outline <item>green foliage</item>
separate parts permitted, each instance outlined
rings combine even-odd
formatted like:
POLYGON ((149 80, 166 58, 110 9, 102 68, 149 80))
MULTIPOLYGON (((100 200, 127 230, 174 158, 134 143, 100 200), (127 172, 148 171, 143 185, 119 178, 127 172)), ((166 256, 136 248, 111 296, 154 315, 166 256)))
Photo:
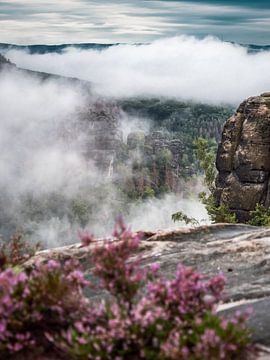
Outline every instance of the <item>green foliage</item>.
POLYGON ((172 154, 170 150, 165 148, 159 151, 156 156, 157 163, 161 166, 165 166, 169 164, 171 162, 172 158, 172 154))
POLYGON ((193 140, 199 138, 214 139, 215 142, 219 141, 224 122, 233 114, 234 108, 227 106, 215 106, 204 104, 199 104, 192 102, 184 102, 176 100, 161 99, 155 98, 150 99, 140 98, 132 98, 119 101, 119 104, 125 112, 133 116, 138 116, 144 118, 152 119, 150 132, 158 130, 163 132, 167 132, 169 137, 180 140, 183 144, 182 157, 183 161, 178 162, 181 176, 190 176, 198 172, 198 165, 196 161, 196 156, 194 152, 193 140))
POLYGON ((199 223, 195 218, 191 217, 189 217, 184 213, 180 211, 181 212, 179 212, 172 214, 171 218, 173 219, 171 220, 175 222, 180 221, 185 222, 185 224, 190 225, 195 225, 193 226, 199 225, 199 223))
POLYGON ((144 190, 143 197, 144 199, 149 198, 153 198, 155 197, 155 193, 154 188, 153 190, 150 186, 146 186, 144 190))
POLYGON ((230 223, 234 224, 237 223, 236 216, 235 214, 230 212, 227 207, 223 204, 219 205, 221 206, 216 206, 214 200, 213 196, 212 194, 207 196, 206 192, 201 192, 199 195, 200 200, 205 206, 208 214, 212 222, 217 223, 230 223))
POLYGON ((73 220, 73 221, 77 221, 81 226, 86 226, 86 225, 89 220, 89 215, 91 208, 91 207, 89 203, 90 202, 85 199, 79 198, 74 198, 71 202, 71 212, 73 220))
POLYGON ((200 166, 204 173, 204 181, 206 185, 211 193, 214 191, 215 185, 214 185, 216 174, 215 160, 216 156, 216 142, 215 142, 211 144, 207 139, 201 138, 197 138, 197 139, 193 141, 193 143, 195 147, 195 151, 197 159, 199 160, 200 166))
POLYGON ((256 206, 255 210, 251 211, 250 214, 250 221, 248 222, 250 225, 257 226, 261 226, 266 227, 270 226, 270 209, 266 209, 264 206, 260 204, 256 204, 256 206))
POLYGON ((201 138, 197 138, 193 143, 196 149, 196 154, 200 164, 200 166, 204 173, 204 182, 207 187, 209 191, 209 195, 203 192, 198 195, 201 201, 205 206, 208 214, 212 222, 217 223, 235 223, 237 222, 235 214, 229 211, 225 204, 221 204, 217 207, 214 200, 215 185, 216 169, 215 165, 216 149, 216 143, 212 141, 212 143, 208 140, 201 138))

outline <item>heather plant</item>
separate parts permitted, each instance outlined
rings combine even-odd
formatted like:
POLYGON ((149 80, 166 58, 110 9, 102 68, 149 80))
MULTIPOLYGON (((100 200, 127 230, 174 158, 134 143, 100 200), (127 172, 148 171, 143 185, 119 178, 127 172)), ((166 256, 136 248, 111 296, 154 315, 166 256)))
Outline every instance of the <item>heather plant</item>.
POLYGON ((97 247, 93 255, 96 269, 95 273, 101 280, 101 286, 107 290, 111 296, 109 300, 91 308, 87 318, 75 326, 62 333, 61 338, 56 340, 64 349, 77 359, 124 359, 158 359, 162 360, 187 359, 248 359, 253 357, 253 350, 250 344, 251 333, 245 326, 246 315, 238 315, 229 320, 224 319, 215 313, 217 303, 221 299, 225 281, 223 276, 219 275, 209 280, 202 275, 180 265, 173 280, 168 280, 161 276, 158 264, 154 264, 147 268, 142 268, 142 259, 133 255, 137 252, 141 234, 133 234, 120 222, 114 233, 117 242, 108 242, 102 247, 97 247))
POLYGON ((52 345, 49 341, 51 332, 56 333, 70 325, 75 323, 80 318, 87 301, 82 295, 82 289, 87 283, 82 274, 78 269, 76 264, 71 261, 65 263, 64 269, 57 261, 50 260, 47 264, 36 264, 29 274, 25 271, 17 272, 11 269, 6 269, 0 273, 0 357, 13 354, 31 349, 44 349, 48 350, 52 345))
POLYGON ((3 269, 7 267, 18 266, 26 261, 33 256, 40 247, 38 243, 33 245, 29 244, 24 238, 23 235, 18 233, 11 237, 10 242, 4 242, 0 243, 0 269, 3 269))
MULTIPOLYGON (((143 257, 140 253, 139 245, 142 234, 133 234, 120 220, 113 234, 113 241, 107 240, 103 245, 96 243, 89 247, 91 258, 95 266, 93 273, 99 280, 98 287, 107 291, 109 296, 102 301, 89 301, 83 296, 82 288, 95 285, 86 281, 77 264, 69 261, 62 266, 57 262, 51 261, 44 265, 36 264, 30 272, 16 273, 8 268, 0 274, 0 357, 16 354, 32 348, 41 349, 45 352, 52 351, 69 359, 86 360, 144 360, 185 360, 252 359, 254 354, 251 342, 251 332, 246 326, 246 316, 237 314, 229 320, 216 315, 216 306, 221 299, 225 281, 222 275, 209 279, 198 273, 179 265, 175 277, 169 280, 161 275, 158 264, 143 267, 143 257)), ((82 246, 89 246, 93 238, 88 234, 81 234, 82 246)))

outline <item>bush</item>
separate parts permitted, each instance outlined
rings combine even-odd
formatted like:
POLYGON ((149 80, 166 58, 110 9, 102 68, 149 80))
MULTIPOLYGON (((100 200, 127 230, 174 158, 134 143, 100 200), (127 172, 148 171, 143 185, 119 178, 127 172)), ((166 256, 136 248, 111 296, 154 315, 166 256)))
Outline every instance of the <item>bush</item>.
POLYGON ((217 171, 215 166, 216 150, 216 143, 214 143, 202 138, 197 138, 193 143, 195 147, 196 151, 196 155, 199 161, 201 169, 204 173, 204 182, 208 190, 208 194, 201 192, 199 196, 200 201, 204 204, 208 214, 212 222, 217 223, 237 223, 236 215, 229 210, 225 204, 221 204, 217 207, 214 200, 214 194, 216 189, 215 180, 216 175, 217 171))
POLYGON ((48 350, 52 347, 49 340, 51 337, 50 333, 56 333, 72 325, 81 318, 86 303, 81 290, 87 283, 83 276, 72 262, 67 262, 63 269, 58 262, 51 260, 46 265, 38 264, 32 270, 29 274, 23 271, 18 273, 8 268, 0 273, 0 357, 3 358, 8 355, 13 355, 19 352, 31 349, 41 349, 48 350))
POLYGON ((22 234, 13 235, 8 243, 4 242, 0 243, 0 269, 4 269, 7 267, 11 267, 18 266, 22 264, 34 255, 36 251, 40 248, 40 244, 31 245, 23 238, 22 234))
POLYGON ((255 210, 251 211, 250 214, 250 219, 249 224, 255 226, 266 226, 264 227, 270 226, 270 209, 266 209, 263 205, 259 204, 256 204, 255 210))
POLYGON ((199 223, 195 218, 187 216, 186 214, 180 211, 181 212, 179 212, 172 214, 171 218, 173 222, 181 221, 185 223, 187 225, 191 225, 195 226, 200 224, 199 223))
POLYGON ((204 173, 204 182, 207 187, 212 194, 215 188, 215 179, 217 171, 215 166, 216 150, 216 143, 211 144, 210 141, 207 140, 203 138, 198 138, 192 142, 195 147, 195 150, 196 156, 199 161, 200 167, 201 169, 204 173))
POLYGON ((207 196, 205 192, 201 192, 199 195, 200 201, 204 204, 211 221, 214 223, 230 223, 234 224, 237 223, 236 215, 228 210, 228 208, 223 204, 216 206, 215 203, 214 199, 212 194, 207 196))
POLYGON ((155 193, 154 188, 153 190, 150 186, 146 186, 144 190, 143 197, 142 195, 143 199, 155 198, 153 197, 155 197, 155 193))
MULTIPOLYGON (((253 358, 254 352, 250 342, 251 334, 245 324, 246 317, 238 315, 227 321, 215 314, 216 304, 220 301, 224 283, 223 275, 219 275, 209 280, 200 274, 180 265, 173 280, 168 280, 162 277, 157 264, 142 268, 141 258, 138 253, 141 234, 133 234, 120 221, 113 234, 116 241, 106 241, 103 247, 97 244, 93 251, 92 258, 95 263, 94 273, 100 280, 98 287, 106 289, 110 296, 105 302, 91 303, 83 296, 82 289, 86 286, 94 287, 85 280, 76 263, 68 262, 62 267, 58 262, 50 261, 45 265, 38 264, 28 273, 24 272, 16 273, 8 268, 0 274, 0 358, 24 353, 31 348, 44 353, 52 352, 61 354, 67 359, 89 360, 137 359, 158 360, 249 359, 253 358)), ((90 234, 82 235, 83 245, 89 245, 92 240, 90 234)))

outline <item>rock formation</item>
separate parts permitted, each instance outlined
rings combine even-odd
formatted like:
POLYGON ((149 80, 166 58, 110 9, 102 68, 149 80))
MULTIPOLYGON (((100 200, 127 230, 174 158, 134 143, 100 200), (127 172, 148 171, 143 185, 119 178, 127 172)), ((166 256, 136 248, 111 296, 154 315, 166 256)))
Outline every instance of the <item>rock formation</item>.
POLYGON ((10 60, 6 58, 0 53, 0 71, 4 69, 5 67, 5 69, 10 68, 16 68, 16 65, 10 62, 10 60))
POLYGON ((270 205, 270 185, 269 181, 270 169, 270 93, 265 93, 260 96, 249 98, 240 105, 236 113, 225 124, 222 135, 222 140, 219 146, 216 163, 217 167, 219 173, 216 180, 216 192, 215 196, 217 205, 222 203, 226 205, 228 209, 235 213, 239 222, 246 222, 249 218, 249 212, 254 209, 257 203, 263 204, 268 209, 270 205))
POLYGON ((86 157, 92 159, 96 164, 99 169, 109 176, 109 175, 113 176, 113 163, 117 154, 123 143, 122 133, 120 130, 120 109, 112 103, 99 100, 90 105, 88 109, 82 113, 81 119, 84 120, 85 129, 84 129, 87 135, 86 154, 85 152, 86 157))
POLYGON ((143 191, 147 187, 153 189, 157 195, 161 191, 169 191, 178 192, 181 188, 181 180, 182 176, 181 171, 181 164, 183 153, 183 144, 181 140, 176 138, 169 138, 161 131, 154 131, 150 134, 146 135, 140 131, 129 133, 127 140, 127 146, 130 159, 135 160, 133 168, 133 184, 129 184, 136 191, 143 191))

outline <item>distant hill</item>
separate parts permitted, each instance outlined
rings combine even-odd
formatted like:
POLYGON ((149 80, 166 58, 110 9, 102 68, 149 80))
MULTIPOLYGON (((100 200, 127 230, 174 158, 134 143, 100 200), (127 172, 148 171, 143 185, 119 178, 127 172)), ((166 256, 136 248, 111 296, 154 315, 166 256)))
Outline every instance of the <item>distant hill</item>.
MULTIPOLYGON (((110 47, 122 44, 118 43, 110 44, 88 43, 70 44, 46 45, 42 44, 38 45, 18 45, 14 44, 0 43, 0 52, 2 51, 4 53, 9 50, 24 50, 32 54, 60 53, 61 54, 68 48, 72 47, 81 50, 99 50, 101 51, 110 47)), ((265 45, 243 44, 238 44, 248 48, 249 53, 255 53, 265 51, 270 51, 270 45, 265 45)), ((137 43, 133 45, 142 45, 137 43)))
POLYGON ((10 60, 5 57, 0 53, 0 68, 5 65, 6 67, 6 65, 11 66, 16 66, 10 62, 10 60))
POLYGON ((60 54, 66 49, 70 47, 71 47, 82 50, 103 50, 107 48, 116 45, 120 45, 118 44, 101 44, 91 43, 71 44, 49 45, 18 45, 12 44, 0 43, 0 51, 2 50, 4 52, 8 50, 14 49, 15 50, 25 50, 29 52, 31 54, 37 54, 56 53, 60 53, 60 54))
POLYGON ((251 53, 256 53, 265 51, 269 51, 270 49, 270 45, 256 45, 252 44, 248 45, 244 44, 240 44, 240 45, 248 48, 248 52, 251 53))
POLYGON ((87 92, 91 92, 91 84, 89 81, 83 80, 73 77, 67 77, 56 74, 30 70, 18 67, 8 59, 0 53, 0 72, 5 69, 14 69, 19 72, 22 73, 35 77, 42 81, 48 80, 52 79, 53 80, 59 81, 72 84, 72 85, 76 85, 81 86, 83 90, 87 92))

